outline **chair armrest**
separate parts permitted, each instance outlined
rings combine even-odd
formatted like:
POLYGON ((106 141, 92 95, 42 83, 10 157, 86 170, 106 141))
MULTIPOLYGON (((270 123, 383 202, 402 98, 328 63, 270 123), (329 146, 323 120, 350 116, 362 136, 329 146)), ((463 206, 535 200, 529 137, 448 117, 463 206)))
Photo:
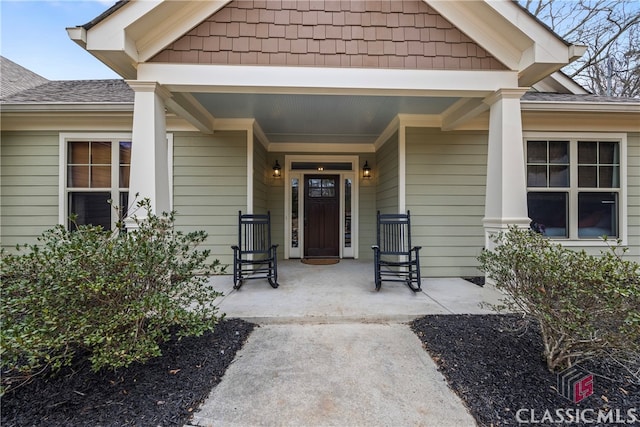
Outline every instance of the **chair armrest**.
POLYGON ((422 246, 416 246, 412 248, 411 251, 415 251, 417 254, 422 248, 422 246))
POLYGON ((373 245, 372 244, 371 249, 376 250, 380 250, 379 245, 373 245))

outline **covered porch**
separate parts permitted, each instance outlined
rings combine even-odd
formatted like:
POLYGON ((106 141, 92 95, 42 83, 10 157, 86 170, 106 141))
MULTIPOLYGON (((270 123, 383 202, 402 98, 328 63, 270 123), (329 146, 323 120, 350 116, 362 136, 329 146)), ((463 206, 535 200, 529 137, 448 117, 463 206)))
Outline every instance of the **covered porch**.
POLYGON ((461 278, 422 278, 422 291, 415 293, 402 283, 384 282, 379 293, 374 290, 372 261, 347 259, 332 265, 309 265, 292 259, 279 262, 279 289, 272 289, 266 280, 250 280, 239 290, 234 290, 232 277, 228 275, 213 276, 210 281, 213 287, 225 294, 214 302, 228 317, 240 318, 260 324, 296 323, 407 322, 424 315, 435 314, 483 314, 492 313, 491 309, 479 305, 483 303, 497 303, 503 295, 489 284, 481 287, 461 278))

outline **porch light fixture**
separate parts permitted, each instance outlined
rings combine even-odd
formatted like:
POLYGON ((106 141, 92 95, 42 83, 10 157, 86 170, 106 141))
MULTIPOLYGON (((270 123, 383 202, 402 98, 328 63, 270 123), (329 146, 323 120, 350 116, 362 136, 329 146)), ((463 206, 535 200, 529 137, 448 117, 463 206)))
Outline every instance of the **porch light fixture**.
POLYGON ((280 178, 281 176, 281 167, 278 162, 278 160, 276 160, 274 165, 272 169, 273 169, 273 177, 276 178, 280 178))
POLYGON ((370 179, 371 177, 371 168, 368 164, 368 160, 367 162, 366 160, 362 170, 362 174, 363 179, 370 179))

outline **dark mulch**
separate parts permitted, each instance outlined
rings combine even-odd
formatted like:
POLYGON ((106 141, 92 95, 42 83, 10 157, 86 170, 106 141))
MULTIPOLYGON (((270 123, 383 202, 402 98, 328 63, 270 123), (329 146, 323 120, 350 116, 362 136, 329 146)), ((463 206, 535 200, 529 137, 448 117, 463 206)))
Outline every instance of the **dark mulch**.
POLYGON ((580 411, 582 422, 571 422, 571 425, 612 425, 612 423, 589 423, 597 419, 599 410, 612 410, 613 420, 626 421, 628 425, 640 425, 640 386, 634 378, 616 364, 602 360, 581 364, 583 368, 594 374, 594 394, 576 404, 562 396, 556 391, 556 375, 548 371, 542 356, 542 346, 539 329, 535 323, 514 315, 434 315, 417 319, 411 325, 453 390, 461 397, 480 426, 511 426, 520 425, 516 413, 521 409, 520 418, 538 425, 551 425, 560 419, 555 410, 560 409, 567 422, 580 411), (545 419, 545 410, 551 411, 545 419))
POLYGON ((471 276, 467 277, 462 277, 463 279, 479 286, 482 287, 485 285, 485 277, 483 276, 471 276))
POLYGON ((122 369, 93 373, 87 363, 73 366, 55 378, 40 378, 3 396, 1 407, 1 426, 183 426, 197 407, 204 401, 214 386, 220 382, 225 371, 256 325, 237 319, 220 321, 213 333, 208 333, 200 337, 192 337, 166 343, 163 347, 163 355, 143 365, 138 364, 122 369))

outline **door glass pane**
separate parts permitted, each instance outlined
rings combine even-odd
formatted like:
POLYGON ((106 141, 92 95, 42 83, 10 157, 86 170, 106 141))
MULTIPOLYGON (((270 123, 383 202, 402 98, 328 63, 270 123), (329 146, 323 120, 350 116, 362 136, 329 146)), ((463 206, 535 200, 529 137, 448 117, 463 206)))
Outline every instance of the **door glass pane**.
POLYGON ((554 237, 568 237, 568 217, 567 213, 568 209, 568 197, 567 193, 561 192, 529 192, 527 195, 528 209, 528 215, 534 223, 534 227, 544 235, 554 237))
POLYGON ((600 193, 587 193, 583 192, 578 194, 578 236, 581 238, 596 238, 605 235, 615 237, 618 235, 617 224, 617 204, 617 193, 612 192, 600 193))
POLYGON ((299 182, 298 178, 292 178, 291 183, 291 248, 299 248, 299 214, 298 210, 299 204, 298 200, 299 198, 299 182))
MULTIPOLYGON (((90 225, 101 226, 106 230, 111 230, 111 205, 107 202, 111 197, 111 192, 71 192, 69 195, 69 215, 76 215, 76 221, 77 225, 90 225)), ((76 229, 76 225, 70 221, 69 226, 70 229, 76 229)))
POLYGON ((344 234, 344 247, 351 247, 351 201, 352 183, 352 179, 345 179, 345 202, 344 207, 345 205, 344 234))

